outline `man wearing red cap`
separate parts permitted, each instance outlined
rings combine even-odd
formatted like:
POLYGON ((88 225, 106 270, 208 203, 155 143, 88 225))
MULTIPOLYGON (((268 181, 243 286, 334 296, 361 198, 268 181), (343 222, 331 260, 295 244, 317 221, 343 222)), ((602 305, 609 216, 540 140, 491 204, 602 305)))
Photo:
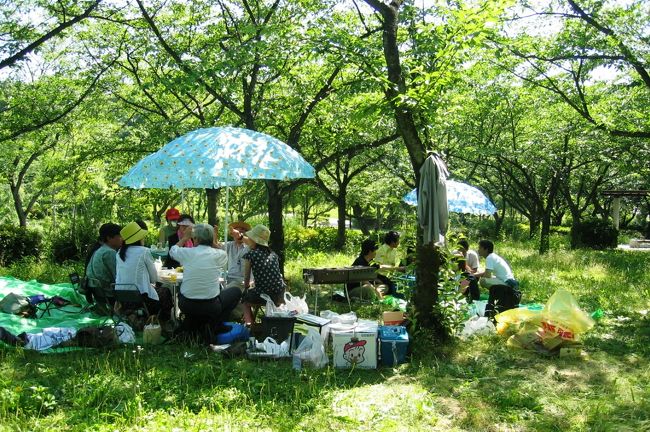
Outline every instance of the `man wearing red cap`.
POLYGON ((171 208, 166 211, 165 218, 167 223, 160 228, 159 235, 159 245, 161 248, 166 246, 169 237, 176 233, 177 229, 177 224, 180 217, 180 213, 178 209, 174 208, 171 208))

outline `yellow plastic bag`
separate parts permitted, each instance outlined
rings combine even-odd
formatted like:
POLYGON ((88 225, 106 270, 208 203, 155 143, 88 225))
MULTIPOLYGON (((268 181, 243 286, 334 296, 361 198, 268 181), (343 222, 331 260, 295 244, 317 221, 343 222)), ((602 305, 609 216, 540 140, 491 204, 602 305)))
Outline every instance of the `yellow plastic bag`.
POLYGON ((551 297, 548 301, 543 311, 543 325, 545 330, 554 331, 559 334, 565 339, 573 339, 570 333, 576 334, 581 334, 591 329, 595 323, 593 319, 580 308, 573 295, 569 292, 560 288, 551 297), (565 336, 561 335, 565 332, 565 336))
POLYGON ((533 328, 541 325, 542 317, 542 310, 531 310, 524 308, 515 308, 503 312, 495 316, 495 320, 497 321, 496 329, 498 333, 505 336, 517 333, 524 324, 530 323, 533 328))

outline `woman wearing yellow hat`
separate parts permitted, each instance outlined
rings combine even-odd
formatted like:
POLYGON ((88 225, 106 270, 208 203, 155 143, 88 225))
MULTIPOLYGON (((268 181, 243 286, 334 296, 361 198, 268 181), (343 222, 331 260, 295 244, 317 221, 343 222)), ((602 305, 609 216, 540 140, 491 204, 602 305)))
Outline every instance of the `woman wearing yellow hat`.
POLYGON ((123 239, 123 244, 118 253, 116 261, 116 290, 125 289, 130 285, 135 285, 145 298, 145 302, 150 312, 158 315, 160 321, 164 322, 171 318, 172 299, 170 291, 167 287, 157 287, 151 283, 157 281, 157 273, 150 250, 144 246, 144 240, 148 233, 146 224, 141 221, 128 223, 120 232, 123 239))

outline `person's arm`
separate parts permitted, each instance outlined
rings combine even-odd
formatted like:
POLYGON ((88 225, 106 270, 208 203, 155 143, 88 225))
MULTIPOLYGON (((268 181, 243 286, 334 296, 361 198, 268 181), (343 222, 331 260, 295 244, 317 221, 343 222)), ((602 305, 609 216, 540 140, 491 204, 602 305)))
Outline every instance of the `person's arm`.
POLYGON ((491 276, 491 270, 486 268, 483 272, 477 272, 473 274, 475 277, 480 278, 478 277, 490 278, 491 276))
POLYGON ((144 263, 150 279, 150 283, 154 283, 158 280, 158 276, 156 268, 154 263, 153 256, 148 251, 143 254, 144 256, 144 263))
POLYGON ((243 268, 244 274, 244 289, 248 289, 250 285, 251 271, 251 264, 249 259, 243 258, 244 262, 244 270, 243 268))
POLYGON ((162 247, 164 247, 167 241, 166 230, 165 232, 165 227, 164 225, 160 228, 159 233, 159 240, 158 245, 162 247))
POLYGON ((183 234, 182 238, 179 238, 179 240, 176 244, 176 246, 181 247, 186 244, 190 239, 191 241, 192 230, 190 229, 186 229, 183 234))
POLYGON ((228 254, 224 251, 220 249, 217 253, 216 260, 216 264, 219 269, 223 272, 227 271, 228 269, 228 254))
POLYGON ((104 253, 102 257, 103 264, 106 269, 111 281, 115 283, 116 277, 116 262, 117 252, 113 253, 104 253))

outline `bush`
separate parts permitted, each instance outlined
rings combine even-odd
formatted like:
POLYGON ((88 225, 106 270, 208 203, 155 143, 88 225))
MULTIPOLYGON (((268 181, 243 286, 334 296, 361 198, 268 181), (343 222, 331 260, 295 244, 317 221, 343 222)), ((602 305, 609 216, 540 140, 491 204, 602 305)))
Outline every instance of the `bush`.
POLYGON ((4 224, 0 226, 0 265, 8 265, 19 260, 24 257, 30 256, 39 257, 42 237, 38 232, 22 227, 15 226, 10 224, 4 224))
POLYGON ((574 226, 572 230, 572 248, 585 247, 595 249, 603 249, 616 247, 618 243, 618 230, 615 229, 610 221, 597 218, 589 218, 574 226))
POLYGON ((63 263, 70 260, 79 261, 84 261, 89 245, 95 242, 97 237, 97 229, 90 226, 78 226, 72 234, 69 228, 63 229, 53 234, 50 240, 49 250, 53 261, 56 263, 63 263))
MULTIPOLYGON (((335 250, 335 246, 337 234, 337 229, 332 227, 320 228, 305 228, 298 225, 285 227, 285 244, 288 253, 304 253, 310 251, 320 251, 322 252, 335 250)), ((360 245, 364 236, 360 231, 347 229, 346 234, 346 239, 345 250, 356 254, 360 249, 360 245)))

